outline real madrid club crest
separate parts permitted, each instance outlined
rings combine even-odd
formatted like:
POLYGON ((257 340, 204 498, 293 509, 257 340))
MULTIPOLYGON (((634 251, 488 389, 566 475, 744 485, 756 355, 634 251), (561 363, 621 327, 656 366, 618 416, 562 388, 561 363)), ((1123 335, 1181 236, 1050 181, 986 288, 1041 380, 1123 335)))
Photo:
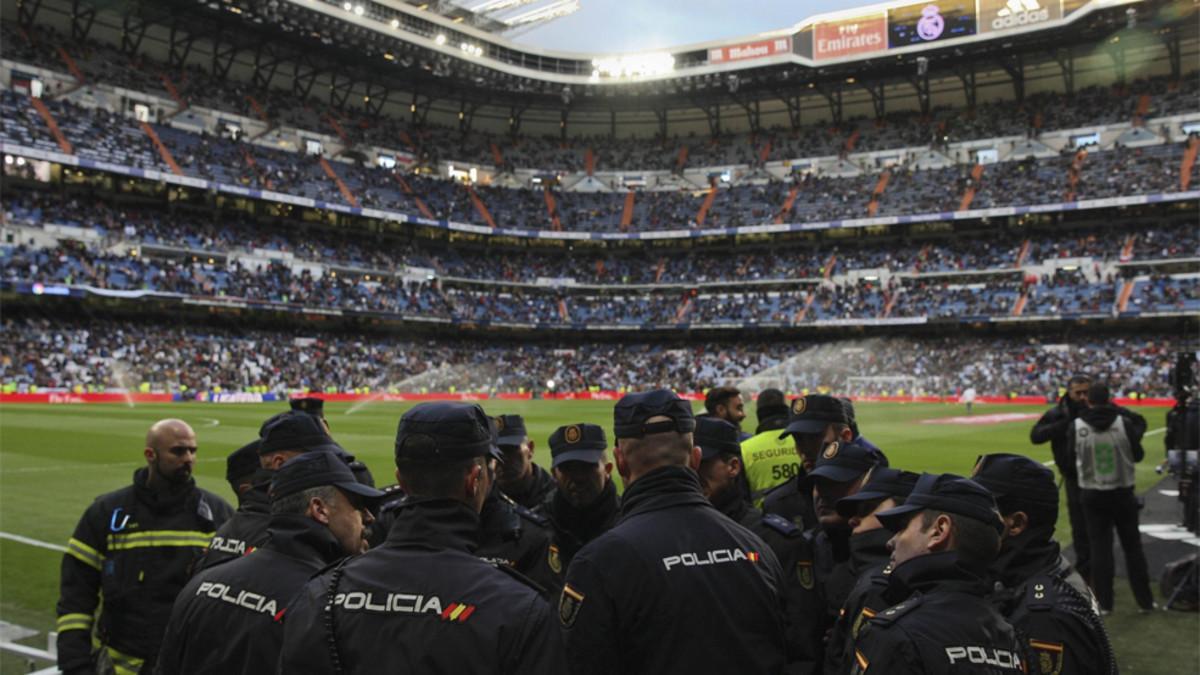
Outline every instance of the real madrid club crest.
POLYGON ((578 425, 572 425, 565 430, 564 434, 564 438, 567 443, 575 443, 579 442, 582 436, 582 431, 578 425))
POLYGON ((559 616, 560 622, 564 627, 568 628, 572 627, 576 619, 585 597, 583 594, 573 589, 569 584, 564 586, 563 590, 560 596, 559 611, 559 616))
POLYGON ((813 565, 811 561, 798 561, 796 564, 796 577, 802 588, 806 590, 812 590, 814 586, 814 582, 813 565))
POLYGON ((840 446, 839 442, 835 441, 827 445, 823 453, 823 459, 833 459, 838 453, 840 446))
POLYGON ((791 408, 793 415, 800 415, 805 412, 807 404, 806 397, 801 396, 793 400, 791 408))
POLYGON ((547 559, 550 569, 556 574, 562 574, 562 566, 559 552, 559 548, 555 545, 550 545, 548 549, 548 555, 547 559))

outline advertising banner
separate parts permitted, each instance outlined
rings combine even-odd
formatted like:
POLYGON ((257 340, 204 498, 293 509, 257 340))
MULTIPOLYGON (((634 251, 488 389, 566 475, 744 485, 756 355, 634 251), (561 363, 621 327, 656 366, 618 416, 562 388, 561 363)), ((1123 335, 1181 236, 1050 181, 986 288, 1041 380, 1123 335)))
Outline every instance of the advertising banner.
POLYGON ((782 37, 773 39, 719 47, 709 49, 708 60, 710 64, 717 64, 761 58, 782 54, 790 53, 792 49, 791 38, 787 37, 782 37))
POLYGON ((979 20, 978 29, 980 33, 1019 29, 1034 28, 1041 24, 1063 18, 1061 0, 979 0, 979 20))
POLYGON ((857 18, 819 23, 813 27, 813 60, 827 60, 887 50, 887 41, 886 22, 883 14, 875 14, 857 18))
POLYGON ((898 48, 955 38, 970 36, 976 34, 975 0, 938 0, 888 10, 888 40, 889 48, 898 48))

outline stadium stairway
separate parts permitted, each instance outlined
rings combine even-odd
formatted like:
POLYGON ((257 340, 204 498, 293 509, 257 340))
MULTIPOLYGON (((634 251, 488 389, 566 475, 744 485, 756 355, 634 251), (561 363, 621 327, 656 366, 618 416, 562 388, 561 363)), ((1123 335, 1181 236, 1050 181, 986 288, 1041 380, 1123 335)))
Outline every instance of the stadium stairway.
POLYGON ((1180 170, 1180 182, 1181 190, 1186 191, 1190 184, 1192 170, 1196 162, 1198 150, 1200 150, 1200 140, 1195 137, 1188 138, 1187 146, 1182 159, 1180 170))
POLYGON ((351 145, 349 138, 344 129, 331 112, 324 115, 324 120, 335 133, 342 143, 344 149, 349 148, 351 145))
POLYGON ((826 280, 830 280, 833 274, 833 271, 837 263, 837 258, 836 254, 831 254, 829 258, 825 261, 823 278, 826 280))
POLYGON ((1132 279, 1124 280, 1123 285, 1118 295, 1116 305, 1116 309, 1118 313, 1122 313, 1126 311, 1136 285, 1136 281, 1132 279))
POLYGON ((932 244, 927 244, 922 247, 912 268, 913 273, 920 273, 928 259, 928 256, 931 250, 932 244))
POLYGON ((877 213, 879 205, 879 199, 885 191, 890 181, 891 175, 890 169, 885 169, 880 175, 867 207, 868 216, 873 217, 877 213))
POLYGON ((695 221, 698 226, 703 226, 709 210, 713 203, 719 189, 717 182, 714 180, 710 180, 710 190, 703 201, 696 214, 695 221))
POLYGON ((68 71, 76 81, 76 87, 61 93, 60 97, 87 83, 87 79, 79 68, 77 64, 64 47, 59 46, 55 49, 62 60, 68 71))
POLYGON ((1119 258, 1119 262, 1129 262, 1133 257, 1134 248, 1137 237, 1136 235, 1129 235, 1126 239, 1121 251, 1119 258))
POLYGON ((393 173, 393 176, 400 185, 403 192, 412 199, 423 216, 431 220, 436 220, 436 217, 426 204, 415 192, 404 178, 398 173, 393 173))
POLYGON ((1027 287, 1022 292, 1020 296, 1015 301, 1011 312, 1011 316, 1018 317, 1022 315, 1029 298, 1029 291, 1027 287))
POLYGON ((251 95, 247 94, 245 97, 251 108, 255 113, 258 118, 269 126, 271 126, 271 123, 265 111, 257 100, 251 95))
POLYGON ((794 323, 798 324, 803 322, 815 299, 816 295, 816 289, 810 289, 806 292, 806 296, 804 305, 796 314, 794 318, 794 323))
POLYGON ((775 224, 783 224, 785 220, 790 214, 800 190, 800 185, 794 181, 783 203, 780 210, 775 219, 775 224))
POLYGON ((62 132, 59 127, 50 110, 40 98, 30 98, 31 104, 41 117, 62 151, 67 154, 73 155, 74 151, 73 147, 62 132))
MULTIPOLYGON (((545 187, 543 191, 544 199, 549 217, 552 224, 552 229, 556 231, 561 231, 562 227, 557 208, 557 203, 549 187, 545 187)), ((486 219, 494 227, 494 223, 490 221, 490 217, 486 219)), ((483 202, 479 202, 480 207, 483 202)))
POLYGON ((879 318, 888 318, 890 315, 898 299, 902 292, 903 287, 898 287, 894 290, 890 291, 885 291, 886 303, 884 307, 879 314, 879 318))
POLYGON ((689 152, 689 147, 685 144, 681 146, 681 147, 677 156, 676 165, 676 170, 682 172, 687 163, 689 152))
POLYGON ((1145 117, 1150 108, 1151 102, 1151 95, 1144 93, 1138 97, 1134 115, 1131 121, 1132 126, 1137 127, 1145 126, 1145 117))
POLYGON ((502 153, 498 145, 494 142, 489 144, 492 156, 498 168, 504 165, 502 153))
POLYGON ((558 303, 558 312, 560 319, 563 323, 570 323, 571 320, 565 298, 559 298, 558 303))
POLYGON ((660 257, 657 264, 655 274, 655 284, 660 283, 663 275, 665 271, 667 259, 664 257, 660 257))
POLYGON ((978 185, 982 177, 984 170, 983 164, 976 164, 972 169, 971 174, 972 182, 966 189, 960 201, 958 211, 965 211, 969 209, 976 192, 976 185, 978 185))
POLYGON ((260 184, 265 188, 269 190, 273 190, 273 184, 264 170, 258 164, 253 157, 246 145, 242 145, 241 148, 243 158, 247 165, 259 178, 260 184))
POLYGON ((629 230, 634 216, 635 198, 635 193, 632 189, 625 194, 624 203, 620 224, 620 231, 625 232, 629 230))
POLYGON ((759 150, 758 156, 760 163, 765 164, 769 159, 773 145, 769 137, 759 150))
POLYGON ((857 142, 861 135, 861 132, 856 128, 847 138, 844 144, 844 148, 847 153, 853 152, 856 146, 857 142))
POLYGON ((584 159, 585 171, 588 176, 593 176, 595 169, 595 154, 593 149, 590 145, 585 151, 584 159))
POLYGON ((170 168, 173 173, 180 176, 185 175, 171 153, 151 125, 144 121, 139 123, 141 129, 150 139, 158 151, 161 158, 170 168))
POLYGON ((360 204, 349 188, 336 172, 326 158, 320 156, 319 163, 322 169, 325 173, 337 186, 340 192, 350 205, 357 208, 360 204))
POLYGON ((684 298, 677 311, 675 317, 675 324, 683 323, 685 318, 690 310, 692 303, 692 299, 690 296, 684 298))
POLYGON ((467 185, 465 189, 476 211, 483 220, 489 227, 496 228, 496 224, 493 217, 482 199, 471 185, 467 185))
POLYGON ((1015 268, 1021 268, 1024 264, 1028 256, 1031 249, 1031 241, 1027 238, 1023 243, 1014 265, 1015 268))
POLYGON ((1088 153, 1085 149, 1080 149, 1076 153, 1068 172, 1068 184, 1066 193, 1064 197, 1064 202, 1071 202, 1075 201, 1075 189, 1078 183, 1079 176, 1088 153))
POLYGON ((165 89, 172 100, 177 104, 177 108, 173 111, 167 114, 161 121, 166 121, 185 111, 189 107, 187 102, 179 92, 173 81, 166 73, 161 73, 160 79, 165 89))

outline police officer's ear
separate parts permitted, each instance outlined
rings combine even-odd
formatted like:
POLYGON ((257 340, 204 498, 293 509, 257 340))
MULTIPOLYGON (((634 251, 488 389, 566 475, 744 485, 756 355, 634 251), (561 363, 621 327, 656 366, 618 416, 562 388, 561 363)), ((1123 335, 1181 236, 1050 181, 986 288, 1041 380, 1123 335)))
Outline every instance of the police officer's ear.
POLYGON ((535 442, 533 439, 529 439, 524 446, 522 450, 525 455, 526 459, 531 461, 535 453, 535 442))
POLYGON ((849 426, 845 426, 838 434, 838 440, 844 443, 847 443, 853 440, 853 430, 849 426))
POLYGON ((628 483, 629 479, 629 470, 628 461, 618 444, 613 450, 614 459, 616 463, 617 469, 619 474, 625 483, 628 483))
POLYGON ((744 467, 741 458, 732 455, 726 463, 727 469, 731 478, 735 478, 741 474, 744 467))
POLYGON ((698 471, 701 463, 702 455, 702 449, 698 446, 694 446, 691 451, 689 458, 688 466, 695 471, 698 471))
POLYGON ((954 524, 952 518, 942 512, 936 516, 931 524, 925 531, 927 549, 931 552, 939 552, 950 550, 954 543, 954 524))
POLYGON ((1017 511, 1010 514, 1002 516, 1005 526, 1004 538, 1015 538, 1029 528, 1029 517, 1024 511, 1017 511))
POLYGON ((144 457, 148 463, 154 462, 157 457, 157 452, 153 447, 147 446, 144 450, 144 457))
POLYGON ((317 522, 327 526, 331 520, 330 504, 318 497, 314 497, 310 499, 306 515, 317 522))

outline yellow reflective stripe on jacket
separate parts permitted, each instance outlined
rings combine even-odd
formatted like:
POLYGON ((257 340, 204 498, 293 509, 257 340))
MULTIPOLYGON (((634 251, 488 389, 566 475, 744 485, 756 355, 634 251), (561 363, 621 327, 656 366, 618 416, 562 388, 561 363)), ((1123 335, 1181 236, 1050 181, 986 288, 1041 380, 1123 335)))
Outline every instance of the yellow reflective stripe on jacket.
POLYGON ((141 669, 145 662, 144 659, 124 654, 113 648, 106 646, 105 649, 112 664, 116 675, 139 675, 141 669))
POLYGON ((68 542, 67 547, 67 553, 96 570, 100 570, 104 556, 85 543, 75 538, 71 538, 68 542))
POLYGON ((94 619, 91 615, 79 613, 68 613, 57 618, 57 631, 61 633, 72 630, 81 630, 90 631, 94 619))
POLYGON ((108 534, 108 547, 109 551, 127 550, 137 548, 168 547, 196 547, 205 548, 210 544, 213 533, 209 532, 180 530, 152 530, 136 532, 108 534))

